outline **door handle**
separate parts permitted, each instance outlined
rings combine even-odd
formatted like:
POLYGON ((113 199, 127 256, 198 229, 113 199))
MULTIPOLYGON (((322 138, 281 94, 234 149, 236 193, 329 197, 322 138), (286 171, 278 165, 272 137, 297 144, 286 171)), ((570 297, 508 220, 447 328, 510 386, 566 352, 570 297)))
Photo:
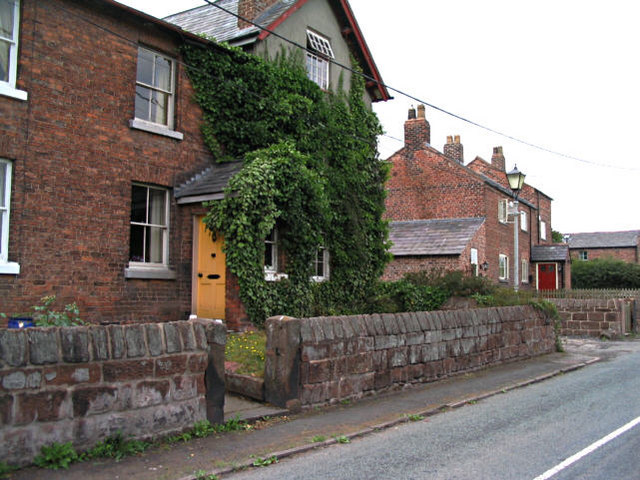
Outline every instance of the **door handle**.
POLYGON ((201 277, 202 279, 203 275, 202 273, 198 273, 197 275, 200 279, 201 277))

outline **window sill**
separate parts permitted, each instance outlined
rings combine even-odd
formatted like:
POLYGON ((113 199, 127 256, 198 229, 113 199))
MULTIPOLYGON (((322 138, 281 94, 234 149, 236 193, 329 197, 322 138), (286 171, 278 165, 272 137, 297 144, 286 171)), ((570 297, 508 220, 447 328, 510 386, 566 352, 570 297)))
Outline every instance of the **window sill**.
POLYGON ((271 271, 265 271, 265 280, 268 281, 278 281, 284 279, 288 279, 288 274, 284 273, 279 273, 271 271))
POLYGON ((323 276, 312 276, 311 279, 311 281, 318 283, 325 282, 323 281, 328 281, 328 278, 323 276))
POLYGON ((132 119, 128 122, 131 129, 136 129, 155 134, 172 138, 178 140, 183 140, 184 136, 183 133, 172 130, 163 125, 154 123, 139 119, 132 119))
POLYGON ((0 275, 18 275, 20 272, 20 265, 17 263, 13 262, 10 262, 6 263, 0 263, 0 275))
POLYGON ((160 267, 148 266, 130 266, 125 268, 124 275, 126 279, 148 279, 171 280, 175 280, 177 277, 176 272, 164 266, 160 267))
POLYGON ((0 95, 10 97, 19 100, 26 101, 28 97, 28 93, 25 91, 16 89, 9 85, 10 84, 0 82, 0 95))

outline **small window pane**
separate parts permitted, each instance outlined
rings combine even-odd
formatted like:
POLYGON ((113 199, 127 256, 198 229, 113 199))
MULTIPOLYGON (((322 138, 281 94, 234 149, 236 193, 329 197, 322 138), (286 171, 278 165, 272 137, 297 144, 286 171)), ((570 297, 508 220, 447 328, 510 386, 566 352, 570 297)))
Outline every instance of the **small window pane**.
POLYGON ((0 36, 9 39, 13 39, 14 17, 14 10, 15 12, 14 3, 15 0, 0 0, 0 36))
POLYGON ((130 261, 137 262, 145 262, 144 251, 145 227, 140 225, 131 225, 130 238, 130 261))
POLYGON ((0 81, 8 82, 9 78, 10 56, 10 44, 4 41, 0 41, 0 81))
POLYGON ((273 257, 274 257, 273 252, 273 244, 271 243, 265 243, 265 268, 269 270, 275 269, 275 263, 273 257))
POLYGON ((137 75, 137 81, 143 83, 150 85, 153 85, 153 77, 154 55, 153 53, 147 50, 140 48, 138 52, 137 75))
POLYGON ((163 57, 156 56, 156 64, 155 77, 153 85, 164 90, 169 91, 171 90, 171 61, 163 57))
POLYGON ((156 227, 147 227, 147 231, 146 234, 148 238, 147 247, 147 262, 158 263, 162 263, 163 259, 164 239, 164 228, 156 227))
POLYGON ((4 163, 0 163, 0 208, 6 207, 5 201, 6 193, 7 174, 8 168, 8 164, 4 163))
POLYGON ((151 94, 151 90, 147 88, 140 86, 136 86, 135 109, 135 117, 144 120, 150 120, 149 114, 150 108, 151 94))
POLYGON ((163 124, 167 124, 167 120, 168 104, 169 95, 158 91, 152 91, 151 116, 151 121, 155 123, 163 124))
POLYGON ((165 199, 165 191, 154 189, 149 189, 149 212, 148 216, 149 220, 148 223, 156 225, 165 225, 166 208, 165 199))
POLYGON ((132 196, 131 219, 132 222, 145 223, 147 222, 146 212, 147 210, 147 187, 133 186, 132 191, 132 196))

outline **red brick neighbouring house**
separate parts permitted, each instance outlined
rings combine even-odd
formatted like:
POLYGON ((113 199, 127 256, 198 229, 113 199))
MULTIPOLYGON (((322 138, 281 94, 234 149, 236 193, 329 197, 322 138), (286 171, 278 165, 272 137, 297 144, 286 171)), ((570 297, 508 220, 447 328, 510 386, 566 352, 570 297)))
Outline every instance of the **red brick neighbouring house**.
MULTIPOLYGON (((485 276, 501 283, 513 285, 514 226, 511 222, 512 216, 507 214, 513 195, 509 187, 505 172, 505 158, 501 147, 495 147, 490 163, 477 156, 469 165, 464 166, 463 149, 459 137, 448 137, 443 154, 430 145, 430 125, 426 119, 424 106, 419 106, 417 112, 411 108, 405 127, 405 146, 389 158, 392 165, 390 178, 387 184, 386 218, 390 221, 393 260, 386 269, 384 279, 396 279, 411 271, 428 270, 459 270, 485 276)), ((519 283, 522 288, 567 288, 570 282, 567 246, 551 244, 551 198, 526 183, 519 196, 520 225, 518 231, 519 239, 519 283)))
POLYGON ((640 263, 640 230, 632 230, 628 231, 604 232, 577 233, 566 234, 572 259, 587 260, 592 260, 598 258, 615 258, 630 263, 640 263))

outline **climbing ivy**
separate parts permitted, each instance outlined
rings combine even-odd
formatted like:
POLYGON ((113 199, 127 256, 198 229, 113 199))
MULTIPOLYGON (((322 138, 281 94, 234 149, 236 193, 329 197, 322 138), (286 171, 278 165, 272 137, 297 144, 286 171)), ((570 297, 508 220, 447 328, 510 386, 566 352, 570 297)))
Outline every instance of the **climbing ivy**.
POLYGON ((382 131, 377 118, 364 103, 364 79, 353 75, 349 91, 324 92, 306 77, 300 56, 280 55, 272 62, 230 47, 216 49, 185 46, 184 51, 189 74, 195 89, 195 99, 203 110, 204 120, 202 130, 206 143, 219 162, 243 158, 244 168, 229 181, 223 200, 208 203, 209 212, 204 220, 210 230, 224 235, 227 266, 238 279, 241 298, 252 321, 259 325, 270 315, 283 314, 295 316, 359 311, 373 291, 389 257, 387 223, 382 219, 388 166, 377 158, 376 136, 382 131), (280 246, 286 253, 285 271, 288 278, 268 283, 263 273, 264 240, 276 224, 278 228, 280 246), (310 280, 313 257, 320 244, 329 250, 331 259, 331 280, 318 286, 310 280))

